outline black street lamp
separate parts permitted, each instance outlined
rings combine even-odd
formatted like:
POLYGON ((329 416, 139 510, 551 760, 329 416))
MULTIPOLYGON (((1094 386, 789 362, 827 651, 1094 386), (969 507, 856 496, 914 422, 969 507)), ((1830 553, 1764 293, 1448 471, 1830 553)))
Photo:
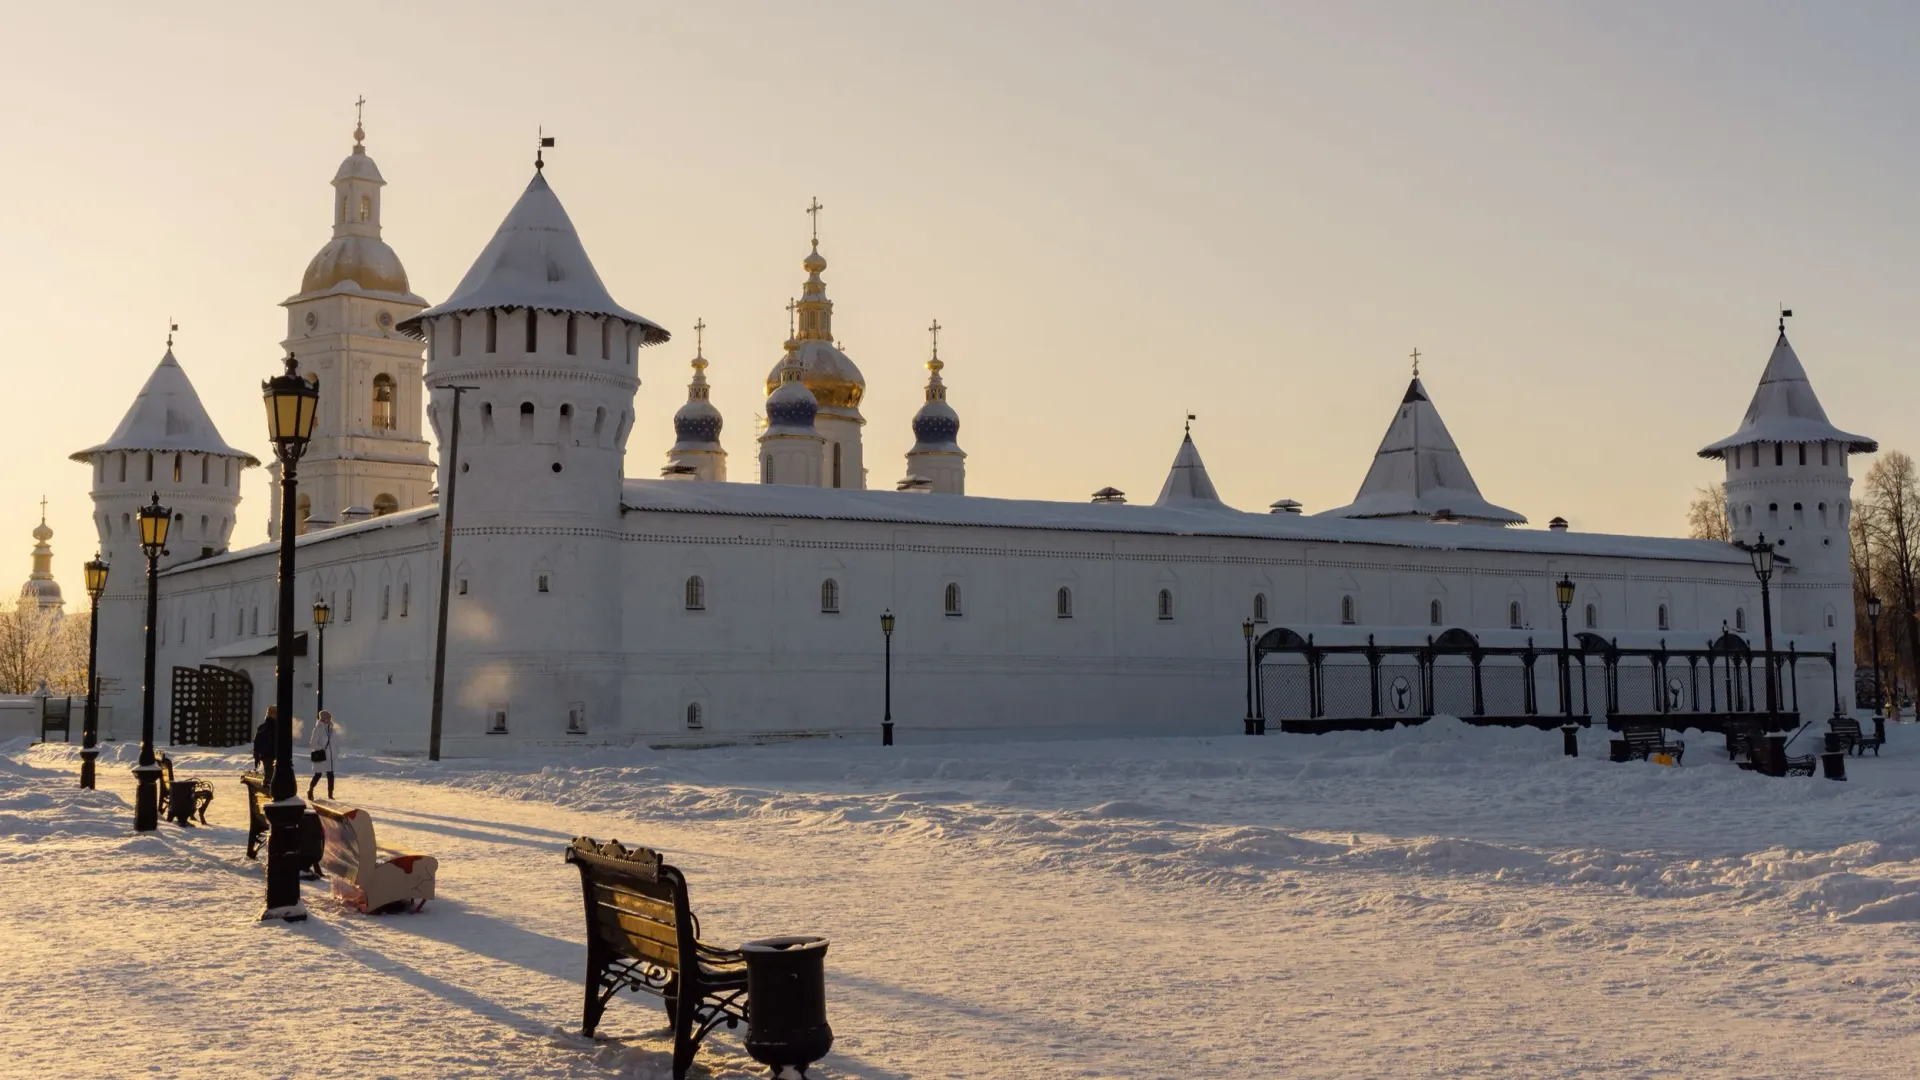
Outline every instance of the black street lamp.
POLYGON ((1874 700, 1873 717, 1876 727, 1876 736, 1884 743, 1884 695, 1881 678, 1881 660, 1878 642, 1877 623, 1882 610, 1882 602, 1878 596, 1870 592, 1867 599, 1867 607, 1870 629, 1870 644, 1873 657, 1874 683, 1874 700))
POLYGON ((317 648, 316 671, 316 714, 324 708, 324 632, 330 621, 331 608, 324 598, 316 598, 312 607, 313 624, 316 630, 317 648))
POLYGON ((279 540, 276 675, 275 761, 271 784, 272 801, 265 810, 271 829, 267 844, 266 901, 262 919, 303 920, 308 916, 300 894, 301 825, 306 808, 298 793, 291 751, 294 689, 295 558, 297 465, 311 438, 317 408, 318 386, 299 375, 293 355, 285 357, 285 373, 261 383, 275 455, 281 465, 281 504, 279 540))
POLYGON ((163 555, 172 517, 170 508, 160 505, 155 492, 151 503, 138 511, 142 549, 147 565, 147 589, 143 678, 142 739, 138 763, 133 770, 138 783, 135 807, 135 828, 137 832, 154 831, 158 824, 158 780, 160 772, 154 753, 154 699, 156 672, 157 588, 157 560, 163 555))
POLYGON ((98 604, 105 588, 109 569, 108 563, 97 554, 83 566, 85 587, 90 599, 87 695, 83 724, 82 763, 79 785, 85 789, 94 789, 96 785, 96 761, 98 753, 98 701, 96 664, 99 615, 98 604))
POLYGON ((889 608, 879 617, 885 640, 885 678, 883 730, 883 746, 892 746, 894 723, 891 714, 891 636, 894 630, 895 618, 889 608))
POLYGON ((1753 568, 1762 588, 1763 623, 1766 670, 1766 685, 1769 728, 1771 729, 1777 719, 1778 701, 1770 606, 1769 582, 1774 570, 1774 545, 1767 543, 1762 533, 1756 543, 1748 548, 1753 568))
POLYGON ((1565 573, 1555 584, 1555 599, 1560 611, 1562 634, 1562 643, 1558 659, 1558 678, 1562 712, 1566 719, 1562 726, 1564 756, 1578 757, 1577 740, 1577 725, 1573 722, 1569 659, 1570 643, 1568 623, 1568 613, 1575 596, 1575 585, 1565 573))
POLYGON ((1250 617, 1242 625, 1244 642, 1245 660, 1246 713, 1244 723, 1245 735, 1255 735, 1255 721, 1253 703, 1253 643, 1255 624, 1250 617))

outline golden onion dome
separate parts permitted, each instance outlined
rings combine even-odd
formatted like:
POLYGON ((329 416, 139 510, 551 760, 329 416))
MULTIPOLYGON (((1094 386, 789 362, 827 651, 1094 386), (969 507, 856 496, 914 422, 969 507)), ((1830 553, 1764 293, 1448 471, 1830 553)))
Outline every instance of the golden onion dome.
MULTIPOLYGON (((802 381, 811 392, 822 409, 857 409, 865 390, 864 377, 850 358, 828 341, 813 339, 799 341, 797 350, 802 370, 802 381)), ((766 381, 766 391, 770 394, 780 385, 781 368, 785 361, 785 357, 772 369, 766 381)))
POLYGON ((302 293, 321 292, 350 281, 363 290, 405 294, 410 292, 407 274, 394 251, 379 238, 348 235, 333 237, 310 262, 303 279, 302 293))

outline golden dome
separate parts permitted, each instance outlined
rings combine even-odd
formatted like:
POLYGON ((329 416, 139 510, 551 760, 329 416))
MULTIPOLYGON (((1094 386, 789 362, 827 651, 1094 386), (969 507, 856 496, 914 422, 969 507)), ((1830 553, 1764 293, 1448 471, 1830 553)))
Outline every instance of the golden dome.
POLYGON ((363 290, 405 294, 410 292, 407 275, 398 257, 386 243, 374 237, 345 235, 331 239, 311 261, 303 279, 302 293, 322 292, 350 280, 363 290))
MULTIPOLYGON (((798 343, 798 355, 802 371, 802 381, 813 393, 820 408, 857 409, 865 390, 864 377, 852 360, 830 342, 819 340, 803 340, 798 343)), ((766 381, 766 390, 770 395, 779 386, 783 361, 772 369, 766 381)))

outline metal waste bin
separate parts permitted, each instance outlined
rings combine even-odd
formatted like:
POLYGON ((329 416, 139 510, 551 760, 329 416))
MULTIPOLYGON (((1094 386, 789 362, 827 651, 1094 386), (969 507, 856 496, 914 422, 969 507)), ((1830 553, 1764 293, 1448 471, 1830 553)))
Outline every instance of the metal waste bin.
POLYGON ((325 838, 318 812, 309 807, 304 813, 300 828, 300 875, 303 880, 318 880, 323 876, 319 865, 324 852, 325 838))
POLYGON ((743 1045, 753 1059, 771 1068, 777 1080, 791 1080, 805 1076, 808 1067, 826 1055, 833 1045, 833 1034, 826 1017, 824 990, 824 960, 829 942, 820 936, 791 936, 747 942, 741 948, 747 968, 748 1029, 743 1045))
POLYGON ((1845 769, 1845 752, 1830 750, 1821 755, 1823 774, 1826 779, 1843 781, 1847 779, 1845 769))
POLYGON ((1824 737, 1825 741, 1824 751, 1828 753, 1841 752, 1846 748, 1842 736, 1832 732, 1827 732, 1824 737))

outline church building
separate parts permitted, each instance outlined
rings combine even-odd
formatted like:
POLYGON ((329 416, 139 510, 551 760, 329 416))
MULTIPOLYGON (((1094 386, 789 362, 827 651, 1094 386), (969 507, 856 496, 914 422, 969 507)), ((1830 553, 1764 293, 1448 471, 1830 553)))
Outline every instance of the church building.
MULTIPOLYGON (((528 747, 838 734, 878 738, 883 674, 882 613, 892 613, 892 710, 904 740, 925 733, 1232 733, 1242 719, 1245 621, 1342 642, 1466 629, 1488 641, 1557 640, 1556 580, 1575 582, 1574 627, 1640 646, 1756 632, 1762 598, 1746 552, 1731 543, 1523 527, 1527 517, 1484 498, 1417 370, 1352 503, 1309 516, 1288 500, 1256 512, 1225 505, 1189 431, 1175 447, 1160 495, 1147 505, 1109 488, 1082 502, 1001 499, 970 489, 934 326, 922 407, 911 418, 864 415, 865 376, 836 342, 816 231, 746 469, 729 461, 697 323, 689 383, 671 431, 634 431, 634 397, 671 336, 626 289, 610 289, 540 166, 457 285, 437 304, 415 294, 397 255, 381 238, 381 177, 359 131, 332 182, 331 235, 288 300, 285 348, 321 387, 318 426, 299 479, 297 532, 300 702, 313 702, 318 648, 310 602, 327 599, 325 699, 365 747, 416 752, 426 745, 442 553, 439 493, 454 491, 444 747, 452 755, 500 755, 528 747), (867 422, 908 424, 915 439, 897 483, 862 451, 867 422), (634 437, 666 450, 659 478, 626 474, 634 437), (446 450, 460 408, 458 459, 446 450)), ((276 546, 229 546, 241 475, 262 460, 224 440, 170 348, 114 433, 73 457, 90 467, 101 547, 119 568, 140 565, 135 511, 155 491, 176 516, 161 581, 159 715, 175 707, 169 670, 241 672, 264 706, 274 678, 276 546)), ((1780 544, 1771 610, 1778 647, 1838 653, 1841 671, 1852 670, 1849 457, 1876 444, 1830 425, 1782 327, 1744 421, 1700 453, 1726 461, 1727 514, 1736 539, 1780 544)), ((117 678, 120 715, 139 709, 141 575, 117 571, 102 606, 101 671, 117 678)), ((1802 687, 1804 710, 1832 709, 1831 691, 1802 687)))

